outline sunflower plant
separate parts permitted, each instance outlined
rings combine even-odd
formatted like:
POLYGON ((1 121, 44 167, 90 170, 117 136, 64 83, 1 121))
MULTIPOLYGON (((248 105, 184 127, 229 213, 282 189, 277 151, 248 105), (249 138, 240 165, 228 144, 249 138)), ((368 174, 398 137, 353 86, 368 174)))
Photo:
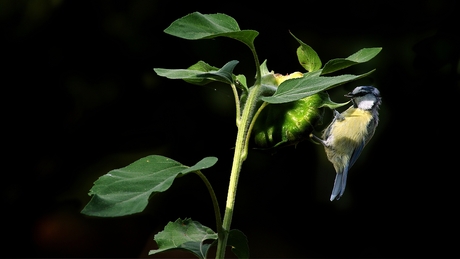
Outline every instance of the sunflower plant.
POLYGON ((281 146, 296 144, 306 139, 309 135, 322 120, 324 109, 334 109, 346 104, 331 101, 326 91, 342 84, 368 76, 374 70, 358 75, 347 74, 328 76, 326 75, 354 65, 369 61, 380 52, 382 48, 364 48, 345 58, 331 59, 323 65, 317 53, 309 46, 291 34, 300 45, 297 49, 297 56, 303 72, 295 71, 287 75, 281 75, 269 70, 266 62, 260 63, 253 40, 259 35, 256 30, 241 30, 236 20, 225 14, 203 14, 195 12, 174 21, 164 32, 173 36, 189 40, 211 39, 218 37, 232 38, 246 45, 252 53, 254 59, 256 74, 254 82, 249 85, 245 75, 234 75, 233 70, 239 62, 235 60, 230 61, 220 68, 201 61, 185 69, 153 68, 157 75, 171 79, 180 79, 195 85, 203 85, 218 81, 229 85, 233 91, 235 102, 237 132, 227 197, 222 217, 219 204, 211 184, 202 171, 212 167, 217 161, 217 157, 205 157, 194 165, 187 166, 170 158, 158 155, 151 155, 140 159, 125 167, 111 171, 97 179, 89 192, 91 199, 81 212, 86 215, 101 217, 117 217, 143 212, 152 196, 169 189, 177 177, 193 173, 202 179, 209 192, 214 208, 216 225, 214 230, 189 218, 181 219, 168 223, 162 231, 154 236, 159 249, 149 251, 150 255, 175 249, 184 249, 194 254, 199 258, 206 258, 210 247, 217 244, 216 258, 223 258, 228 246, 238 258, 249 258, 249 251, 247 239, 243 232, 231 227, 239 176, 242 170, 243 163, 248 157, 248 147, 250 142, 262 148, 275 148, 281 146))

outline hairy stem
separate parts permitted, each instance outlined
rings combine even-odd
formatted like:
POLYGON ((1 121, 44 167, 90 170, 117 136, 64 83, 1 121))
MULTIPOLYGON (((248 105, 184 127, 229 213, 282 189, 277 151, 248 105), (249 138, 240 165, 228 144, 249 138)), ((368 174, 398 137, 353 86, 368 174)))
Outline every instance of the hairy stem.
MULTIPOLYGON (((244 161, 247 157, 247 151, 248 139, 250 134, 250 130, 261 89, 261 73, 260 64, 257 53, 253 44, 246 45, 250 48, 253 55, 256 67, 256 80, 254 86, 249 91, 248 96, 241 115, 239 114, 240 108, 237 108, 237 124, 238 128, 233 161, 227 197, 225 212, 222 226, 222 230, 219 234, 217 250, 216 255, 216 259, 221 259, 225 257, 227 242, 234 210, 237 187, 240 172, 244 161)), ((234 96, 239 100, 235 103, 238 107, 240 104, 239 99, 234 96)))
POLYGON ((228 236, 230 229, 234 209, 238 180, 242 165, 247 156, 246 152, 248 143, 247 139, 249 135, 249 130, 254 114, 255 106, 256 108, 260 85, 256 85, 249 93, 248 98, 242 113, 240 123, 238 130, 233 161, 232 167, 225 211, 222 228, 223 228, 223 237, 219 236, 217 249, 216 258, 224 258, 228 236))

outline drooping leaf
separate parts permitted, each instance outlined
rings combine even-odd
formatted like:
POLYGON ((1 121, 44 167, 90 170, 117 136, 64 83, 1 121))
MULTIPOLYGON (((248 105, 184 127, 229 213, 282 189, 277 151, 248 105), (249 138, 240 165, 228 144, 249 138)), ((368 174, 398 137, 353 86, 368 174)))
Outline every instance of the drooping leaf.
POLYGON ((249 249, 247 237, 244 234, 244 233, 239 230, 235 229, 231 229, 229 233, 227 244, 227 246, 231 246, 231 249, 234 254, 240 259, 247 258, 249 258, 249 249))
POLYGON ((354 65, 366 62, 370 60, 376 56, 382 49, 383 48, 364 48, 346 58, 340 58, 329 60, 325 65, 322 70, 322 75, 334 72, 351 66, 354 65))
POLYGON ((312 95, 321 91, 327 90, 342 84, 365 77, 374 71, 375 70, 359 75, 351 75, 349 74, 331 77, 326 77, 314 75, 316 72, 309 73, 301 78, 297 78, 285 81, 278 88, 274 95, 269 97, 262 97, 262 101, 263 100, 269 103, 283 103, 295 101, 308 96, 312 95))
POLYGON ((217 162, 217 158, 213 157, 208 157, 203 159, 193 166, 189 167, 164 156, 152 155, 140 159, 129 165, 123 168, 113 170, 97 179, 89 193, 92 198, 82 211, 83 214, 102 217, 114 217, 128 215, 143 211, 147 205, 149 197, 157 193, 166 191, 170 187, 177 176, 186 174, 211 167, 217 162))
POLYGON ((187 69, 174 69, 154 68, 154 71, 160 76, 166 77, 170 79, 182 79, 190 83, 200 85, 204 85, 208 83, 217 81, 229 84, 234 83, 234 77, 236 77, 232 74, 234 67, 240 62, 236 60, 232 60, 225 64, 221 69, 211 66, 204 62, 200 61, 187 69))
POLYGON ((312 72, 320 69, 322 65, 321 61, 317 53, 308 45, 304 43, 290 32, 291 35, 297 40, 300 45, 297 50, 297 55, 299 62, 307 71, 312 72))
POLYGON ((342 103, 337 103, 331 100, 328 94, 326 98, 323 98, 323 102, 320 107, 326 107, 332 110, 333 110, 346 105, 350 103, 350 101, 349 101, 342 103))
POLYGON ((202 225, 198 221, 193 221, 189 218, 183 219, 185 220, 178 219, 174 222, 169 222, 165 227, 163 231, 155 235, 154 238, 158 246, 158 250, 150 250, 148 255, 151 255, 166 251, 177 249, 182 249, 195 254, 198 258, 205 259, 209 248, 212 244, 205 244, 204 241, 209 240, 217 240, 218 234, 211 229, 202 225))
POLYGON ((253 48, 253 43, 255 38, 258 34, 258 32, 253 30, 240 30, 239 26, 235 19, 225 14, 220 13, 212 14, 202 14, 198 12, 194 12, 176 20, 167 28, 163 31, 169 34, 177 37, 190 40, 207 39, 223 36, 238 40, 253 48))
POLYGON ((232 60, 225 64, 222 68, 217 71, 212 71, 198 75, 197 77, 206 78, 212 78, 216 80, 216 81, 220 81, 225 83, 230 84, 234 83, 234 79, 233 70, 235 66, 240 62, 236 60, 232 60))

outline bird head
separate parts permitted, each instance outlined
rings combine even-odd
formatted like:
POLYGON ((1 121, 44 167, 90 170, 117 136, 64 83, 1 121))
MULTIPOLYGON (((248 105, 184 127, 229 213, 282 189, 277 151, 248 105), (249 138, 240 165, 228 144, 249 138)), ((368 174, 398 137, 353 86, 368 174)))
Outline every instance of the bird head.
POLYGON ((358 86, 351 92, 350 92, 344 96, 347 97, 351 98, 354 108, 357 108, 365 110, 369 110, 373 109, 378 108, 381 102, 381 98, 380 93, 378 89, 372 86, 358 86))

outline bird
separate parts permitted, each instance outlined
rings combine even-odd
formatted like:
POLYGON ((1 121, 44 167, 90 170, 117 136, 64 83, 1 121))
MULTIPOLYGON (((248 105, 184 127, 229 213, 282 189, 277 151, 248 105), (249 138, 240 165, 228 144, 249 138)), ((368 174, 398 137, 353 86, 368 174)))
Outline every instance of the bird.
POLYGON ((344 193, 349 170, 357 160, 363 149, 373 136, 379 121, 379 115, 378 110, 382 102, 379 90, 372 86, 358 86, 344 96, 351 99, 352 104, 348 109, 341 113, 334 110, 334 116, 332 121, 328 127, 323 131, 322 139, 310 133, 310 137, 317 141, 324 146, 328 160, 332 163, 336 171, 336 175, 330 199, 332 201, 340 199, 344 193))

